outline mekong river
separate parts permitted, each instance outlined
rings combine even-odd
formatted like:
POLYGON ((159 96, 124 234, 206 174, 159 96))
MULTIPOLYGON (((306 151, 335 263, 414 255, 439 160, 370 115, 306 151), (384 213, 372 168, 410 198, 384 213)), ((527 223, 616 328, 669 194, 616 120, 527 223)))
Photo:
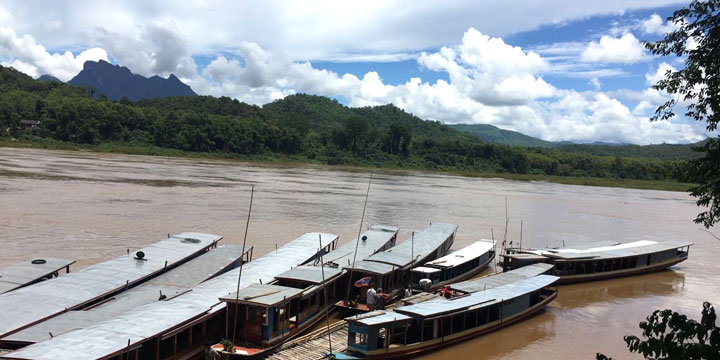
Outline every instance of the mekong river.
MULTIPOLYGON (((136 249, 161 239, 168 233, 195 231, 224 235, 227 243, 241 244, 251 185, 256 187, 248 238, 256 258, 305 232, 320 231, 339 234, 342 244, 357 234, 369 172, 308 165, 249 164, 241 162, 5 148, 0 148, 0 267, 34 257, 51 256, 79 259, 74 269, 124 254, 127 248, 136 249)), ((631 358, 621 337, 627 334, 640 335, 638 325, 653 309, 670 308, 698 318, 704 299, 720 308, 720 242, 691 221, 700 210, 686 193, 575 186, 464 177, 418 172, 375 172, 364 225, 379 223, 400 226, 399 241, 408 238, 410 231, 424 228, 429 221, 443 221, 460 225, 454 248, 459 248, 479 238, 501 237, 505 221, 505 198, 508 202, 510 222, 509 239, 517 242, 520 237, 520 220, 524 220, 523 246, 554 246, 606 240, 671 239, 693 241, 689 260, 661 273, 561 287, 558 299, 538 315, 513 326, 425 355, 422 359, 594 359, 596 351, 620 358, 631 358)))

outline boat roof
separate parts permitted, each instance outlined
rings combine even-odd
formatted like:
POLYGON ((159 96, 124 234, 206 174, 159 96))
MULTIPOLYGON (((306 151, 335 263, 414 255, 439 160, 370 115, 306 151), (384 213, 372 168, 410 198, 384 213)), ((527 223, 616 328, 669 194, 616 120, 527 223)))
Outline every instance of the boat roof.
MULTIPOLYGON (((127 349, 129 339, 131 347, 160 335, 170 333, 205 315, 217 312, 225 308, 226 304, 217 300, 236 289, 239 269, 234 269, 192 288, 192 290, 167 301, 158 301, 139 307, 89 327, 70 331, 56 336, 49 340, 28 346, 6 355, 6 357, 14 359, 29 359, 52 360, 71 358, 79 360, 105 358, 121 353, 127 349)), ((316 257, 319 249, 318 236, 322 235, 323 248, 337 240, 337 235, 324 233, 307 233, 279 248, 244 265, 240 285, 241 289, 261 281, 265 283, 272 281, 274 276, 316 257)))
POLYGON ((539 263, 518 268, 510 271, 497 274, 489 275, 479 278, 465 281, 453 284, 450 285, 451 289, 469 293, 475 292, 502 286, 525 279, 534 277, 545 273, 555 266, 551 264, 539 263))
POLYGON ((388 250, 372 255, 364 260, 383 263, 403 268, 418 260, 422 260, 431 254, 435 251, 453 236, 457 229, 457 225, 436 222, 431 224, 422 231, 414 235, 414 240, 412 237, 408 239, 388 250))
POLYGON ((325 267, 306 265, 296 267, 274 277, 279 280, 289 280, 307 282, 314 284, 319 284, 323 282, 323 278, 326 281, 334 278, 340 275, 343 271, 342 269, 323 266, 325 267))
POLYGON ((354 257, 357 263, 357 261, 368 257, 375 253, 386 245, 397 235, 398 229, 397 227, 385 225, 374 225, 359 236, 360 242, 355 238, 325 255, 323 259, 326 263, 331 262, 339 265, 339 267, 350 267, 354 257), (357 246, 357 254, 354 253, 357 246))
POLYGON ((0 294, 10 291, 37 281, 63 269, 75 263, 75 261, 67 259, 46 257, 26 261, 0 268, 0 294))
MULTIPOLYGON (((5 337, 0 341, 27 343, 36 343, 51 338, 50 333, 57 335, 75 329, 87 327, 104 321, 111 317, 136 308, 143 305, 157 301, 160 293, 170 298, 188 290, 192 287, 226 270, 232 263, 236 263, 243 255, 240 246, 222 244, 183 264, 128 290, 114 296, 111 300, 81 311, 69 311, 35 325, 31 326, 5 337)), ((252 248, 248 248, 245 253, 250 252, 252 248)))
POLYGON ((483 255, 494 249, 496 242, 493 240, 479 240, 461 249, 437 259, 427 262, 422 266, 426 267, 451 268, 466 263, 483 255))
POLYGON ((383 263, 376 262, 364 260, 360 260, 355 262, 355 267, 345 267, 345 269, 352 269, 357 272, 368 273, 379 275, 385 275, 395 271, 398 267, 391 265, 383 263))
POLYGON ((473 307, 484 307, 521 296, 543 288, 556 282, 559 278, 555 276, 545 275, 540 275, 533 277, 524 279, 486 290, 473 293, 467 296, 450 299, 440 298, 397 308, 394 311, 407 315, 427 318, 460 311, 473 307))
POLYGON ((28 286, 0 295, 0 338, 29 325, 78 307, 107 295, 121 290, 127 286, 132 286, 155 274, 162 272, 166 266, 170 267, 210 247, 222 238, 218 235, 195 233, 182 233, 155 243, 141 249, 145 254, 144 260, 135 259, 135 252, 102 262, 59 277, 28 286))
MULTIPOLYGON (((665 251, 693 245, 691 242, 681 242, 677 241, 671 242, 659 242, 651 240, 642 240, 626 243, 618 243, 611 245, 605 245, 597 247, 579 248, 571 248, 567 247, 559 248, 531 249, 512 249, 524 253, 545 256, 545 257, 566 260, 589 259, 604 259, 635 256, 665 251)), ((511 257, 514 255, 503 255, 507 257, 511 257)))
POLYGON ((235 303, 255 305, 266 306, 266 307, 273 306, 286 301, 295 297, 299 297, 302 293, 304 289, 300 289, 291 287, 268 284, 254 284, 242 289, 238 292, 232 293, 220 298, 221 301, 228 303, 235 303))
POLYGON ((406 321, 412 319, 412 317, 397 312, 389 311, 377 310, 360 315, 349 317, 344 320, 367 326, 371 326, 395 322, 400 321, 406 321))
POLYGON ((442 270, 438 268, 428 267, 421 266, 412 269, 412 272, 416 272, 428 274, 439 272, 443 271, 442 270))

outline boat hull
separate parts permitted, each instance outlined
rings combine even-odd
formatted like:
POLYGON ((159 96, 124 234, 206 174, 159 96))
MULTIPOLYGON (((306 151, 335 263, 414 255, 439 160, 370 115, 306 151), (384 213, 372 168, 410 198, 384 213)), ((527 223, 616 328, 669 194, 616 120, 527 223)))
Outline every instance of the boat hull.
POLYGON ((494 331, 513 324, 530 317, 540 311, 557 297, 557 291, 553 293, 541 301, 522 312, 514 315, 508 319, 489 326, 469 330, 465 333, 461 333, 448 336, 441 338, 399 347, 377 350, 372 353, 367 355, 355 354, 332 354, 330 358, 339 359, 394 359, 403 358, 420 354, 453 344, 494 331))
POLYGON ((573 275, 560 276, 560 280, 556 283, 560 285, 564 285, 583 282, 615 278, 637 275, 654 272, 665 270, 669 267, 677 264, 687 259, 687 257, 680 258, 677 258, 647 266, 638 268, 626 269, 604 272, 591 274, 573 275))
POLYGON ((482 264, 470 271, 462 274, 454 278, 435 284, 431 285, 431 291, 434 291, 444 286, 467 280, 479 274, 487 268, 494 258, 494 256, 489 258, 486 262, 482 264))

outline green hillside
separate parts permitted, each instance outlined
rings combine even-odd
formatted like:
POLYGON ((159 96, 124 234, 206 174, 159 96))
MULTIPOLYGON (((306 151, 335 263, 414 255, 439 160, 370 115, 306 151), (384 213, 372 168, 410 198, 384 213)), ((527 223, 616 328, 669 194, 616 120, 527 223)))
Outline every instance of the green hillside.
POLYGON ((528 147, 554 147, 558 145, 556 143, 543 140, 526 135, 518 132, 501 129, 495 126, 487 124, 456 124, 448 126, 456 130, 470 133, 480 138, 485 141, 501 144, 528 147))

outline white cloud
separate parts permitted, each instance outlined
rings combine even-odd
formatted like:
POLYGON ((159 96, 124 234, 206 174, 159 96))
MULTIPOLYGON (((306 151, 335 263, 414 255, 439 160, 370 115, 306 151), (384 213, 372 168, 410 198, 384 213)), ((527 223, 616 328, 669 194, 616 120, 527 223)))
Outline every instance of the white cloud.
POLYGON ((94 47, 83 51, 76 56, 68 51, 62 53, 51 53, 47 51, 45 47, 36 43, 32 37, 28 35, 18 37, 13 29, 5 27, 0 27, 0 48, 5 56, 11 56, 14 60, 4 63, 21 70, 31 76, 36 77, 45 74, 50 74, 64 81, 68 81, 80 71, 85 61, 91 60, 95 61, 108 59, 108 53, 103 49, 94 47))
POLYGON ((600 89, 602 85, 601 81, 596 77, 594 77, 589 80, 589 84, 591 84, 595 89, 596 90, 600 90, 600 89))
POLYGON ((664 35, 665 34, 676 30, 680 27, 677 24, 664 22, 661 17, 657 14, 652 14, 649 18, 644 20, 640 22, 639 26, 645 35, 646 34, 664 35))
POLYGON ((4 23, 12 19, 12 15, 6 10, 4 8, 0 7, 0 24, 4 23))
POLYGON ((664 61, 659 64, 657 68, 654 72, 646 73, 645 78, 648 85, 654 85, 664 78, 667 71, 676 71, 676 68, 664 61))
POLYGON ((644 47, 634 35, 630 33, 625 33, 619 39, 612 36, 605 35, 597 42, 593 41, 588 44, 582 55, 582 60, 588 62, 595 62, 618 63, 630 64, 645 60, 649 58, 645 52, 644 47))

